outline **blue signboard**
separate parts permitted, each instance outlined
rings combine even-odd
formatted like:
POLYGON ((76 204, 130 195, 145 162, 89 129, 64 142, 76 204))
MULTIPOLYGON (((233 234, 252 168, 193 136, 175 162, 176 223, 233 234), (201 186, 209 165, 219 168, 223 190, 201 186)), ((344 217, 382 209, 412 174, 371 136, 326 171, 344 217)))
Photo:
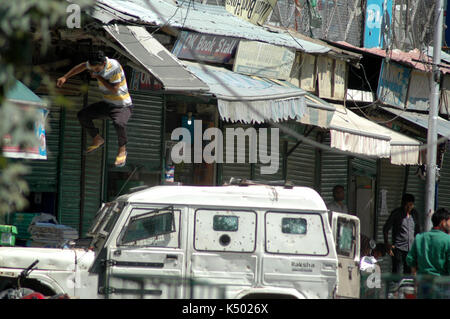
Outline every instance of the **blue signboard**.
POLYGON ((387 63, 384 59, 381 68, 380 75, 377 93, 379 100, 385 104, 400 108, 404 108, 406 103, 406 98, 409 81, 412 70, 399 64, 391 61, 387 63))
POLYGON ((392 0, 367 0, 364 31, 364 48, 371 48, 375 47, 382 48, 388 45, 390 40, 389 30, 391 30, 390 26, 392 19, 392 0))

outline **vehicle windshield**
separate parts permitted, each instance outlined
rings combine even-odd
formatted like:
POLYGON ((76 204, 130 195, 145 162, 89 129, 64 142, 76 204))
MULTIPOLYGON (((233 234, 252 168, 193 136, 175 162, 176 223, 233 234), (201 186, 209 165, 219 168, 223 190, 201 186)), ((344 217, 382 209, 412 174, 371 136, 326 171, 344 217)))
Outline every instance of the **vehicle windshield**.
POLYGON ((111 231, 120 214, 125 206, 125 202, 111 202, 103 205, 96 215, 90 229, 87 234, 92 240, 89 246, 95 250, 98 250, 103 244, 107 237, 111 231))

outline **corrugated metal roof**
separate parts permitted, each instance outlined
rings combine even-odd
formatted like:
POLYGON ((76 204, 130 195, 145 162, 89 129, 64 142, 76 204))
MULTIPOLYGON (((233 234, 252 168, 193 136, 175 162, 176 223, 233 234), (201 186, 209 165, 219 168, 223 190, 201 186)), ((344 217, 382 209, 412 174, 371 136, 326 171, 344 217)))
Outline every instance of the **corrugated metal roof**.
POLYGON ((322 45, 296 38, 285 32, 272 32, 260 26, 258 26, 239 18, 226 11, 223 6, 205 5, 189 1, 184 1, 178 5, 174 3, 162 0, 98 0, 91 15, 104 23, 109 23, 115 20, 132 23, 146 23, 161 26, 170 26, 176 28, 187 29, 207 34, 228 36, 270 43, 276 45, 284 46, 293 48, 310 53, 327 53, 331 48, 322 45))
MULTIPOLYGON (((330 43, 335 43, 350 49, 353 49, 362 52, 370 53, 384 58, 388 58, 394 61, 405 64, 416 69, 427 72, 430 72, 432 63, 432 58, 428 56, 424 53, 417 49, 412 50, 408 52, 404 52, 396 49, 388 52, 386 50, 379 48, 362 48, 354 46, 344 41, 339 41, 330 43)), ((446 65, 446 63, 442 61, 440 69, 442 73, 450 73, 450 65, 446 65)))
POLYGON ((161 81, 164 86, 165 90, 182 91, 186 90, 193 91, 209 91, 208 85, 203 82, 193 74, 186 69, 179 60, 147 32, 145 28, 141 26, 132 26, 118 25, 116 29, 114 26, 104 26, 104 28, 128 53, 142 67, 161 81))
MULTIPOLYGON (((381 108, 385 110, 404 119, 416 124, 428 130, 428 122, 429 118, 428 114, 425 114, 397 109, 386 107, 381 108)), ((438 116, 437 121, 437 131, 439 135, 445 136, 450 138, 450 122, 438 116)))
MULTIPOLYGON (((328 54, 337 56, 338 57, 345 58, 354 61, 358 61, 362 58, 362 54, 347 50, 331 45, 324 41, 319 39, 309 37, 293 29, 286 29, 290 34, 296 38, 305 40, 306 41, 327 47, 331 50, 328 54)), ((278 26, 269 25, 266 27, 270 30, 279 31, 283 30, 283 28, 278 26)))

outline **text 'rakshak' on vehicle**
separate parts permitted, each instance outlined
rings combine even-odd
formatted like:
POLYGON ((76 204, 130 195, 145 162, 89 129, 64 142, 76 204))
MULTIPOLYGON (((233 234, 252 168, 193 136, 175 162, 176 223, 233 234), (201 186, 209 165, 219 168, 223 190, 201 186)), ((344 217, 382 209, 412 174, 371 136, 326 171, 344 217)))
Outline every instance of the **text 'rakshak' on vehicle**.
POLYGON ((172 147, 171 154, 171 159, 175 164, 184 163, 217 163, 246 163, 246 138, 248 138, 248 163, 254 163, 269 164, 265 166, 261 165, 260 170, 260 174, 276 174, 279 168, 279 128, 260 128, 257 130, 251 127, 245 129, 241 128, 226 128, 225 131, 226 138, 224 143, 223 133, 219 128, 211 127, 203 131, 201 120, 193 120, 189 125, 193 125, 193 137, 191 129, 184 127, 180 127, 173 130, 171 136, 171 141, 179 141, 172 147), (193 158, 190 150, 193 143, 193 158), (208 144, 204 145, 203 141, 210 141, 208 144), (224 158, 224 145, 226 148, 226 154, 224 158), (238 150, 236 156, 235 162, 235 150, 238 150), (237 143, 235 148, 235 139, 237 143))

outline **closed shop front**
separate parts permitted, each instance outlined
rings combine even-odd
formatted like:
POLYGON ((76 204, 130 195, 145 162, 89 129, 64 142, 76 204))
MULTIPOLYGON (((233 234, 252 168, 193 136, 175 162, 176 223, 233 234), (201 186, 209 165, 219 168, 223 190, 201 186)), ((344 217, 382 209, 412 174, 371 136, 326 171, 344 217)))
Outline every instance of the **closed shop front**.
POLYGON ((444 207, 450 210, 450 150, 449 147, 444 155, 443 163, 440 172, 440 179, 438 185, 438 207, 444 207))
POLYGON ((415 208, 419 214, 419 219, 421 223, 422 229, 424 229, 424 221, 426 200, 425 195, 426 183, 424 179, 418 174, 419 166, 415 166, 411 165, 411 166, 405 168, 407 176, 407 182, 406 193, 412 194, 415 198, 415 208))
POLYGON ((242 179, 254 179, 254 166, 249 161, 249 140, 247 137, 243 143, 239 143, 235 137, 233 146, 226 143, 227 139, 227 127, 230 134, 230 131, 240 127, 245 131, 251 126, 247 125, 231 124, 224 124, 223 129, 223 134, 225 143, 224 148, 224 162, 225 163, 221 164, 222 170, 222 183, 228 183, 231 178, 242 179), (245 155, 244 162, 242 163, 238 162, 238 154, 245 155), (227 157, 232 158, 233 162, 226 161, 227 157), (231 155, 233 152, 233 157, 231 155))
MULTIPOLYGON (((322 151, 321 158, 321 178, 320 193, 326 204, 327 203, 333 200, 332 190, 335 185, 340 185, 344 186, 345 190, 348 191, 348 156, 335 152, 334 153, 332 148, 331 150, 322 151)), ((324 144, 330 146, 330 137, 328 131, 324 140, 324 144)))
POLYGON ((128 141, 127 146, 127 160, 126 165, 122 168, 117 168, 114 164, 118 150, 118 141, 116 131, 111 121, 107 121, 106 133, 107 139, 105 164, 106 162, 106 176, 107 194, 106 198, 110 200, 121 194, 126 193, 129 188, 142 185, 157 185, 161 183, 162 163, 163 134, 164 112, 164 95, 158 93, 135 91, 129 91, 133 102, 133 108, 132 115, 128 122, 127 129, 128 141))
POLYGON ((350 213, 356 215, 360 220, 360 230, 362 234, 370 238, 375 238, 375 208, 377 164, 376 159, 352 157, 350 161, 350 182, 348 192, 348 197, 349 201, 348 205, 350 213))
MULTIPOLYGON (((287 147, 288 152, 292 150, 287 159, 287 180, 291 181, 297 186, 304 186, 312 188, 315 188, 317 181, 316 170, 316 166, 320 164, 316 156, 317 152, 313 146, 303 142, 298 145, 295 141, 289 140, 287 147)), ((308 138, 315 140, 316 135, 314 132, 308 135, 308 138)))
POLYGON ((257 154, 257 163, 254 164, 254 179, 257 181, 261 181, 266 183, 282 181, 284 180, 283 175, 283 143, 281 139, 281 134, 278 128, 274 128, 269 126, 264 126, 257 129, 258 144, 255 150, 257 154), (266 147, 262 146, 266 144, 266 147))
POLYGON ((77 108, 63 108, 60 137, 60 155, 59 170, 58 193, 58 211, 57 218, 60 223, 74 228, 79 230, 80 224, 81 200, 82 189, 81 188, 82 162, 82 130, 77 117, 77 113, 79 109, 78 106, 82 104, 82 98, 75 97, 70 99, 77 108))
MULTIPOLYGON (((378 188, 379 192, 376 216, 376 239, 377 243, 384 243, 383 232, 383 227, 389 216, 390 212, 401 205, 401 200, 403 192, 405 175, 405 167, 391 164, 389 159, 381 159, 378 164, 379 166, 379 172, 378 176, 379 186, 378 188)), ((386 256, 381 264, 382 272, 391 272, 391 260, 390 256, 386 256)), ((392 231, 390 231, 388 240, 391 242, 391 237, 392 231)))

